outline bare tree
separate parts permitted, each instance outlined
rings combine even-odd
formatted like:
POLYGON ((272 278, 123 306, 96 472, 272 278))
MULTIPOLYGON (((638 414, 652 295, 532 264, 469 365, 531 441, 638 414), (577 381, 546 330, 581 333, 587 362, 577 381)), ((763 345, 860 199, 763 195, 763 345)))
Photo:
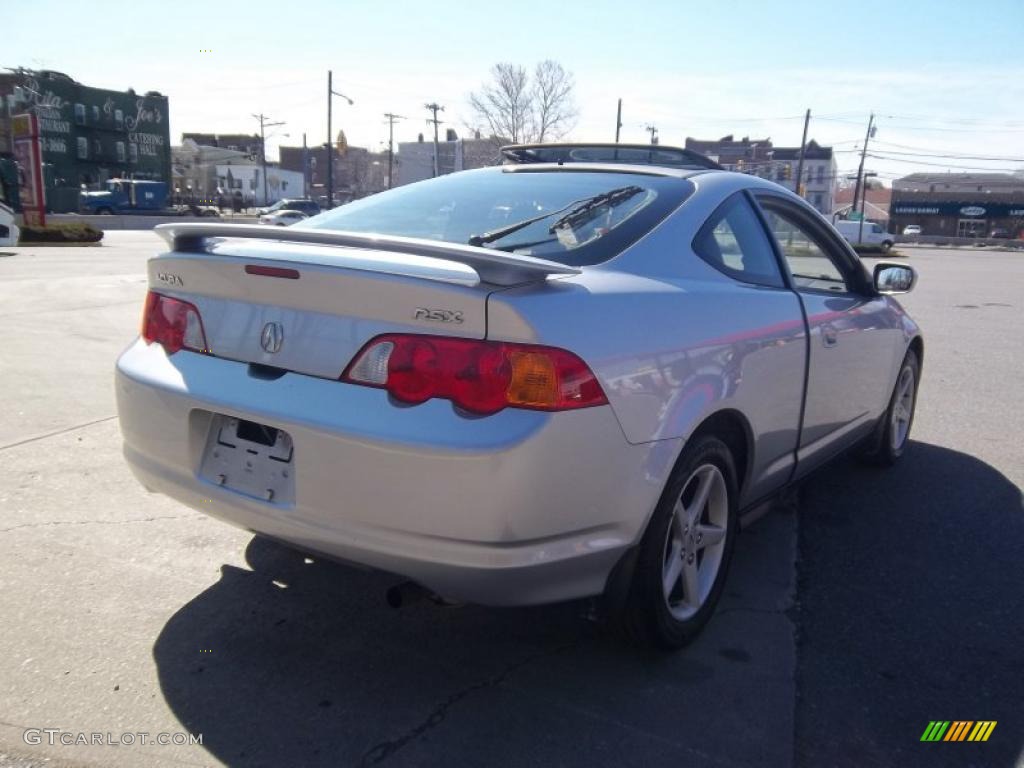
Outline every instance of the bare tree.
POLYGON ((506 137, 514 143, 526 141, 526 135, 532 121, 531 114, 532 108, 528 74, 523 67, 509 63, 497 63, 491 69, 492 82, 483 84, 479 91, 470 94, 469 103, 479 119, 487 123, 492 134, 497 136, 506 137))
POLYGON ((501 137, 515 143, 527 143, 561 138, 573 127, 577 112, 573 97, 574 83, 573 76, 555 61, 546 60, 536 65, 532 79, 524 67, 510 63, 498 63, 491 68, 491 80, 469 95, 468 100, 477 120, 486 125, 493 136, 501 137))
POLYGON ((533 110, 532 111, 534 140, 540 142, 562 138, 573 128, 578 113, 573 96, 575 84, 572 74, 566 71, 557 61, 545 60, 536 65, 532 93, 533 110))

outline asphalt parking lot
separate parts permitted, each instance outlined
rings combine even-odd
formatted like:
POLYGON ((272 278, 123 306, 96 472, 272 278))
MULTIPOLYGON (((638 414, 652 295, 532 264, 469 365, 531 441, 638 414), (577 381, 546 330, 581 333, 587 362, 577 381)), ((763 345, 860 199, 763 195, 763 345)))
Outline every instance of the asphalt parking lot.
POLYGON ((671 656, 638 653, 607 635, 581 604, 525 609, 442 608, 426 601, 392 611, 382 597, 393 578, 305 558, 142 490, 122 462, 112 383, 113 360, 136 332, 145 289, 144 262, 160 243, 150 232, 109 232, 102 248, 0 248, 0 392, 6 413, 0 426, 0 766, 347 765, 425 766, 534 765, 1011 766, 1024 764, 1024 515, 1020 490, 1024 477, 1024 320, 1024 255, 983 250, 903 249, 920 273, 919 287, 904 302, 927 333, 924 373, 911 450, 902 467, 882 472, 843 459, 807 481, 796 509, 777 509, 743 532, 723 603, 706 631, 689 649, 671 656), (25 729, 58 729, 75 734, 202 733, 202 745, 96 744, 69 746, 26 743, 25 729), (918 740, 930 720, 997 720, 988 743, 923 743, 918 740))

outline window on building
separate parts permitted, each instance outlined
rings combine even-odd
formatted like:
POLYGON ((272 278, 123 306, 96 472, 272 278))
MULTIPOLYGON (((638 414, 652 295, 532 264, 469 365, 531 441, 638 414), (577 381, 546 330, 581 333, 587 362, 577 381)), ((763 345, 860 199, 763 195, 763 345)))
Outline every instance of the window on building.
POLYGON ((137 145, 133 142, 128 144, 129 158, 129 163, 138 163, 138 149, 137 145))
POLYGON ((94 125, 100 123, 100 109, 98 105, 92 105, 92 117, 94 125))
POLYGON ((88 159, 88 139, 84 137, 77 137, 77 155, 78 159, 88 159))
POLYGON ((813 203, 816 208, 820 211, 822 210, 823 197, 822 193, 815 193, 813 196, 813 203))
POLYGON ((86 119, 86 108, 84 104, 76 103, 74 107, 75 122, 79 125, 85 125, 86 119))
POLYGON ((122 163, 126 161, 126 149, 125 142, 119 140, 116 144, 116 148, 117 160, 122 163))
POLYGON ((783 181, 785 178, 785 165, 779 165, 776 170, 776 181, 783 181))
POLYGON ((98 159, 102 154, 102 144, 100 139, 94 139, 93 144, 93 150, 94 154, 98 159))
POLYGON ((115 122, 117 129, 123 129, 124 120, 123 111, 120 109, 116 109, 114 113, 115 122))
POLYGON ((824 181, 824 165, 819 165, 817 169, 817 182, 820 186, 824 181))

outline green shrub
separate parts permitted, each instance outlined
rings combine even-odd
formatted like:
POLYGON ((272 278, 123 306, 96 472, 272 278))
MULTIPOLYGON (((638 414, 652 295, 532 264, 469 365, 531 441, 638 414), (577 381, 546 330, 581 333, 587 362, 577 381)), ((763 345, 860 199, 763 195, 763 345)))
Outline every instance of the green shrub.
POLYGON ((43 243, 50 242, 85 243, 99 242, 103 236, 103 232, 87 222, 61 222, 49 224, 45 227, 25 226, 21 228, 19 244, 43 243))

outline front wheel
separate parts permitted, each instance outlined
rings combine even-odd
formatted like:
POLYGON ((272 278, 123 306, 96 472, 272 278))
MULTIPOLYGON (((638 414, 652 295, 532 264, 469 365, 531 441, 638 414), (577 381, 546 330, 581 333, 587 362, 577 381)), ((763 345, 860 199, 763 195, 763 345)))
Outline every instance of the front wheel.
POLYGON ((892 241, 883 241, 880 246, 881 253, 886 254, 890 251, 893 245, 892 241))
POLYGON ((900 459, 905 451, 913 421, 916 405, 916 398, 920 375, 920 366, 916 352, 909 350, 904 359, 887 409, 879 428, 880 432, 875 439, 873 449, 863 455, 869 462, 885 466, 890 466, 900 459))
POLYGON ((622 620, 627 634, 636 642, 676 650, 691 641, 709 620, 719 599, 731 559, 737 531, 737 480, 733 458, 727 446, 717 438, 709 435, 697 438, 685 448, 640 544, 639 558, 622 620))

